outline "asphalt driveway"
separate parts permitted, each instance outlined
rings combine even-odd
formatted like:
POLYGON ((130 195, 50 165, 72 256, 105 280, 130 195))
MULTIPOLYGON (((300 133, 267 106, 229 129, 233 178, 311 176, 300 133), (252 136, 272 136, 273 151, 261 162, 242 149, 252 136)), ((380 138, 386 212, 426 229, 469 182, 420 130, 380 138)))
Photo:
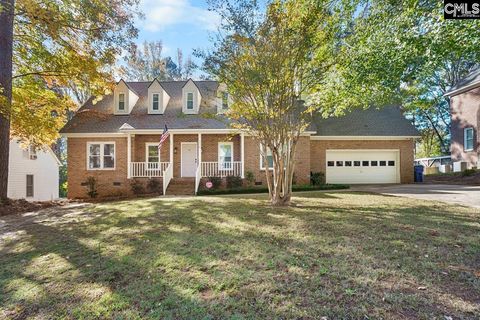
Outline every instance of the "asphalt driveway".
POLYGON ((356 191, 373 192, 388 195, 407 197, 421 199, 439 201, 473 207, 480 208, 480 186, 450 185, 422 184, 404 184, 402 185, 359 185, 350 187, 352 191, 356 191))

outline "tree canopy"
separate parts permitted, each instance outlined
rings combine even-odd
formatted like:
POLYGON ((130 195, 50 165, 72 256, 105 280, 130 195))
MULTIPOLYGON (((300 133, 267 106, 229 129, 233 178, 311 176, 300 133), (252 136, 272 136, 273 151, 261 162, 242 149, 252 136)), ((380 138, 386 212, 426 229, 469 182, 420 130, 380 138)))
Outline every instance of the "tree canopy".
POLYGON ((220 1, 210 0, 211 7, 224 19, 220 31, 214 38, 213 50, 199 55, 205 58, 204 69, 226 85, 234 101, 229 116, 239 120, 241 129, 246 130, 270 150, 274 160, 273 183, 269 182, 272 199, 277 193, 288 202, 289 170, 289 165, 294 166, 295 147, 299 134, 307 128, 313 112, 325 117, 340 115, 350 108, 382 107, 388 105, 401 105, 429 140, 424 150, 440 150, 432 144, 437 141, 444 145, 449 126, 448 101, 443 96, 447 89, 464 76, 479 60, 480 23, 476 20, 460 21, 444 21, 442 4, 437 1, 367 1, 349 0, 327 1, 302 0, 294 1, 285 0, 267 1, 266 11, 255 1, 220 1), (283 179, 284 185, 276 189, 283 179))
POLYGON ((478 48, 480 37, 480 22, 476 20, 443 20, 443 2, 435 1, 346 1, 336 2, 336 10, 343 13, 345 18, 342 24, 342 31, 338 37, 338 64, 326 81, 320 83, 313 96, 316 102, 326 106, 348 107, 359 106, 382 106, 388 104, 399 104, 412 117, 417 128, 426 135, 435 132, 438 148, 447 153, 449 146, 448 138, 450 121, 448 100, 443 96, 447 90, 470 72, 480 62, 480 52, 478 48))
POLYGON ((192 76, 193 72, 197 67, 189 55, 185 60, 181 49, 177 49, 176 61, 169 56, 163 56, 163 45, 161 41, 153 41, 151 42, 145 41, 142 47, 133 46, 128 54, 125 58, 125 65, 121 66, 120 71, 120 75, 128 80, 145 81, 150 81, 156 78, 159 80, 178 80, 187 79, 192 76))
MULTIPOLYGON (((332 63, 332 17, 320 1, 305 3, 293 1, 274 1, 268 6, 265 16, 258 19, 244 19, 241 25, 228 23, 224 28, 227 34, 218 37, 214 51, 204 55, 206 70, 218 78, 227 87, 233 102, 228 113, 229 117, 237 120, 236 127, 247 132, 263 146, 262 150, 265 167, 268 168, 267 153, 271 153, 273 160, 272 171, 266 169, 266 177, 273 205, 287 205, 290 200, 296 149, 300 136, 310 124, 313 112, 317 109, 316 105, 306 106, 300 98, 314 88, 319 74, 325 72, 332 63)), ((247 17, 255 17, 256 7, 245 1, 235 6, 230 3, 222 4, 217 7, 224 17, 229 17, 228 21, 237 21, 237 14, 241 13, 247 17)))
MULTIPOLYGON (((10 116, 12 128, 12 135, 36 145, 51 144, 58 136, 58 131, 64 123, 68 111, 76 107, 75 101, 69 98, 67 88, 79 92, 93 93, 99 96, 109 92, 113 77, 112 69, 121 50, 127 50, 133 45, 132 40, 138 34, 133 22, 137 13, 138 0, 118 0, 105 2, 100 0, 82 1, 78 0, 66 1, 50 1, 16 0, 15 5, 13 40, 12 110, 10 116)), ((77 97, 81 102, 86 98, 77 97)))

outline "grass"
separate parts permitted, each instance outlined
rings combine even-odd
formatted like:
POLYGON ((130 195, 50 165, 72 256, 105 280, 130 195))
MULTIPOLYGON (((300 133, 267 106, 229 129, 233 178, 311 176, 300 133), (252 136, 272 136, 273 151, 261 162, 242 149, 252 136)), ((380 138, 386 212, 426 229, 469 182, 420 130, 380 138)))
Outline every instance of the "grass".
POLYGON ((269 207, 265 195, 159 199, 145 199, 97 204, 82 204, 77 207, 48 209, 39 214, 1 217, 0 225, 0 318, 73 319, 255 319, 259 318, 308 319, 325 317, 332 319, 443 319, 447 317, 472 319, 480 315, 480 214, 479 210, 420 200, 347 192, 309 192, 295 194, 293 207, 281 209, 269 207))

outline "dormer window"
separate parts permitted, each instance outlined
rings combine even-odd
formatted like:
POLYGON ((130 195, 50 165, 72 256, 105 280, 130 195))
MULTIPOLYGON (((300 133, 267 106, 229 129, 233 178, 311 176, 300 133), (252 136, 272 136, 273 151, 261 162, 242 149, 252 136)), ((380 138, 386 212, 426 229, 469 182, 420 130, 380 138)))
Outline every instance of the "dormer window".
POLYGON ((187 93, 186 108, 188 110, 193 110, 194 106, 193 101, 193 92, 189 92, 187 93))
POLYGON ((125 94, 123 93, 119 93, 118 100, 118 110, 121 111, 125 111, 125 94))
POLYGON ((202 97, 200 91, 197 86, 193 80, 189 79, 182 88, 182 112, 186 114, 198 114, 200 109, 201 101, 202 97))
POLYGON ((123 115, 130 114, 137 102, 139 98, 137 93, 132 90, 128 84, 124 80, 120 80, 117 84, 114 90, 114 99, 112 107, 114 114, 123 115))
POLYGON ((154 111, 158 111, 159 109, 159 94, 157 93, 153 93, 152 98, 152 110, 154 111))
POLYGON ((222 109, 224 110, 228 109, 228 103, 229 97, 228 92, 222 92, 222 109))

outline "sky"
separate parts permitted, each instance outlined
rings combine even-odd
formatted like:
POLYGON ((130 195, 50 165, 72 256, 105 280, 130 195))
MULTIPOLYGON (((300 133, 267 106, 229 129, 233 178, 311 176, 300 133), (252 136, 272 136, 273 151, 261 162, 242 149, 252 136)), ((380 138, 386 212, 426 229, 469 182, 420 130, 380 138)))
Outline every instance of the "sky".
POLYGON ((185 57, 192 54, 193 49, 200 48, 205 49, 211 46, 208 40, 210 34, 215 31, 220 21, 218 16, 213 12, 207 10, 207 5, 205 0, 141 0, 140 7, 145 16, 144 19, 137 20, 136 24, 139 31, 139 36, 136 42, 140 44, 146 40, 148 41, 161 40, 163 44, 163 56, 170 56, 175 59, 177 48, 181 48, 185 57))

